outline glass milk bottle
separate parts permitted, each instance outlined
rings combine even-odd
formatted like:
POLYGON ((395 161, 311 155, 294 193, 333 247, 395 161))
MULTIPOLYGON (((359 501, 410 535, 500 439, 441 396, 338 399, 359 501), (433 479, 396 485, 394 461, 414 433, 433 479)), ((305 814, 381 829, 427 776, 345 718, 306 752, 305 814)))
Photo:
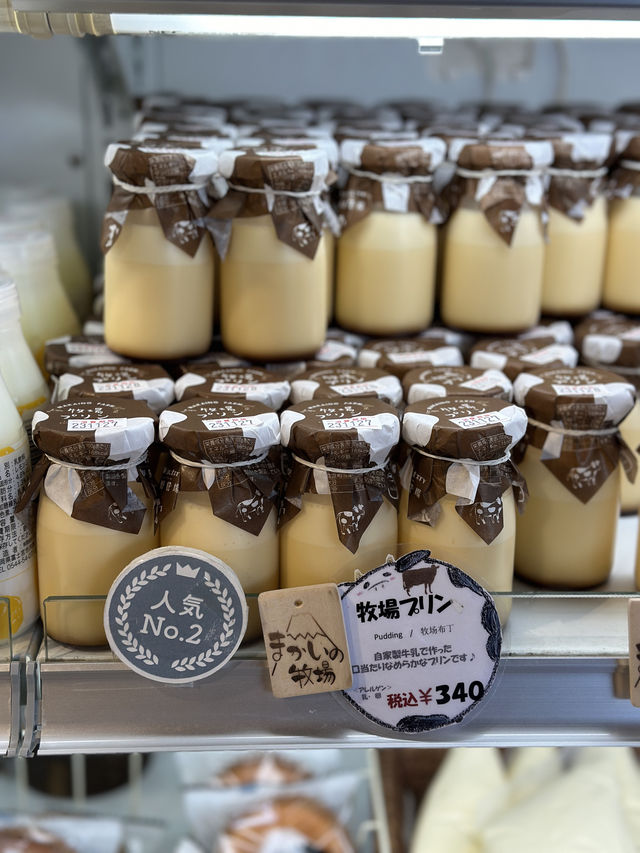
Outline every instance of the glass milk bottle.
POLYGON ((262 634, 257 603, 257 593, 279 588, 279 547, 277 527, 278 503, 281 487, 280 448, 280 428, 277 414, 260 403, 239 399, 197 398, 180 402, 163 412, 160 418, 160 436, 171 453, 163 475, 161 492, 160 531, 162 545, 186 545, 204 550, 224 560, 236 573, 245 592, 254 596, 248 600, 249 616, 245 641, 255 640, 262 634))
POLYGON ((327 294, 328 258, 324 247, 325 231, 330 219, 326 210, 329 170, 327 153, 318 149, 254 149, 227 151, 220 155, 220 172, 227 181, 229 190, 223 198, 214 203, 209 213, 213 226, 230 235, 228 247, 221 252, 221 329, 223 344, 228 351, 240 357, 265 362, 311 358, 323 344, 327 328, 327 294))
POLYGON ((601 299, 607 243, 608 222, 607 207, 603 180, 608 171, 606 165, 612 146, 611 134, 569 133, 551 139, 554 151, 553 165, 548 171, 550 180, 547 192, 549 201, 547 235, 541 308, 545 315, 581 316, 598 307, 601 299))
POLYGON ((30 188, 26 188, 24 193, 17 193, 16 198, 9 203, 7 209, 9 214, 36 217, 53 236, 56 248, 60 278, 64 288, 78 317, 83 319, 90 314, 92 295, 91 279, 87 263, 80 250, 75 231, 70 199, 30 188))
POLYGON ((613 199, 610 206, 609 219, 609 235, 602 301, 605 307, 634 314, 640 313, 640 291, 638 287, 637 272, 640 262, 640 136, 627 131, 618 131, 616 135, 616 149, 621 154, 611 177, 613 199))
POLYGON ((450 157, 456 164, 456 178, 460 183, 460 201, 447 224, 441 305, 442 317, 446 324, 470 331, 504 333, 524 330, 538 321, 540 313, 545 251, 541 214, 544 194, 542 172, 552 161, 552 147, 548 141, 519 141, 491 140, 471 144, 463 139, 451 142, 450 157))
POLYGON ((212 335, 214 314, 214 252, 210 236, 202 223, 209 205, 206 188, 217 168, 217 153, 198 144, 180 146, 167 142, 150 140, 143 142, 125 142, 109 145, 104 161, 111 171, 114 190, 103 221, 102 247, 105 254, 105 341, 112 350, 128 357, 151 360, 171 360, 204 353, 209 347, 212 335))
POLYGON ((344 228, 337 247, 336 286, 336 319, 345 328, 372 335, 410 334, 424 329, 433 319, 437 244, 436 227, 442 220, 437 197, 432 185, 433 173, 443 160, 446 147, 443 139, 433 138, 410 141, 366 142, 362 140, 345 140, 341 146, 341 161, 349 176, 347 186, 341 190, 339 208, 344 228))
POLYGON ((158 546, 160 537, 154 532, 154 494, 146 457, 155 437, 155 418, 145 402, 123 399, 79 398, 36 413, 33 420, 33 439, 44 455, 34 472, 25 499, 40 493, 37 523, 37 553, 41 613, 49 636, 61 642, 81 646, 106 645, 103 623, 103 601, 85 600, 85 596, 106 596, 115 578, 131 560, 158 546), (46 601, 53 596, 65 597, 63 601, 46 601))
POLYGON ((614 373, 589 367, 546 369, 520 375, 514 385, 514 400, 526 409, 529 421, 525 439, 518 449, 518 465, 529 486, 529 500, 524 512, 517 521, 515 572, 533 583, 554 588, 583 589, 603 583, 611 571, 620 501, 620 459, 623 454, 628 465, 633 459, 627 447, 621 444, 618 426, 634 406, 636 389, 614 373))
MULTIPOLYGON (((576 341, 580 349, 582 360, 592 366, 610 370, 635 386, 636 391, 640 390, 640 323, 625 316, 604 311, 600 311, 583 321, 576 329, 576 341)), ((620 434, 634 455, 637 463, 640 467, 640 402, 636 401, 634 407, 620 425, 620 434)), ((623 513, 636 513, 640 506, 640 474, 633 483, 621 473, 621 509, 623 513)))
POLYGON ((292 453, 292 465, 285 488, 280 531, 281 587, 293 587, 318 583, 352 581, 356 570, 365 572, 384 563, 387 555, 395 552, 397 537, 397 505, 399 490, 394 464, 388 460, 399 439, 400 423, 395 408, 378 400, 346 399, 337 401, 308 402, 289 407, 281 416, 282 442, 292 453))
POLYGON ((62 335, 80 333, 80 324, 59 279, 54 243, 51 235, 43 231, 28 231, 4 236, 0 241, 0 268, 4 269, 15 282, 20 302, 22 328, 25 338, 41 369, 44 367, 44 348, 47 341, 62 335))
MULTIPOLYGON (((428 548, 434 557, 449 562, 465 571, 491 592, 507 592, 512 591, 516 534, 516 505, 521 508, 526 498, 526 488, 518 471, 511 461, 511 451, 524 434, 527 426, 527 417, 522 409, 503 400, 468 396, 457 396, 434 400, 425 400, 408 406, 403 417, 403 437, 410 451, 402 471, 402 493, 399 516, 399 543, 402 552, 428 548)), ((510 598, 497 596, 496 606, 503 625, 509 615, 511 604, 510 598)))
POLYGON ((0 373, 18 410, 28 434, 30 436, 32 416, 37 409, 42 407, 49 401, 49 390, 43 376, 25 339, 20 323, 20 307, 16 286, 9 278, 4 278, 0 269, 0 373))
POLYGON ((29 443, 24 426, 1 375, 0 377, 0 641, 5 640, 11 635, 15 636, 30 627, 38 617, 35 545, 35 520, 32 506, 28 506, 16 514, 19 497, 29 478, 31 468, 29 443))

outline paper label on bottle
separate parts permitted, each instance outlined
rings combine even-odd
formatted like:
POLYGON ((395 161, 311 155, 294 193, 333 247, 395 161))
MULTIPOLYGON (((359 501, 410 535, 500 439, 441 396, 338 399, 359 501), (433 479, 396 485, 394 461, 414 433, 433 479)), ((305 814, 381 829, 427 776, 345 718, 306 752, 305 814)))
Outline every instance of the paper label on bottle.
POLYGON ((451 418, 450 421, 463 429, 476 429, 480 427, 496 424, 502 424, 503 420, 500 416, 500 412, 488 412, 472 415, 456 418, 451 418))
POLYGON ((339 430, 378 429, 383 429, 383 424, 377 414, 372 416, 358 416, 346 418, 334 419, 323 419, 322 422, 325 429, 334 431, 339 430))
POLYGON ((66 352, 73 355, 88 354, 98 354, 109 353, 110 351, 106 344, 98 343, 72 342, 74 341, 65 343, 65 348, 66 352))
POLYGON ((552 387, 556 394, 566 396, 589 396, 600 397, 607 394, 607 390, 606 386, 599 384, 567 385, 565 384, 553 384, 552 387))
POLYGON ((128 667, 147 678, 166 683, 186 683, 206 678, 226 664, 236 651, 246 630, 247 608, 242 586, 233 571, 221 560, 197 549, 173 547, 155 549, 132 561, 120 574, 111 587, 104 609, 104 626, 111 649, 128 667))
POLYGON ((95 393, 113 393, 144 390, 148 388, 149 384, 147 380, 119 380, 121 381, 103 382, 93 382, 93 389, 95 393))
POLYGON ((406 213, 409 208, 410 193, 411 191, 409 183, 401 183, 393 181, 383 181, 381 183, 383 205, 385 210, 392 212, 406 213))
MULTIPOLYGON (((23 602, 21 596, 12 594, 12 578, 17 578, 28 571, 34 572, 35 546, 35 530, 33 509, 31 504, 17 516, 14 512, 20 495, 29 477, 31 468, 27 441, 23 440, 15 447, 0 448, 0 582, 0 639, 7 639, 10 634, 15 634, 22 625, 24 618, 23 602)), ((20 589, 24 590, 24 583, 20 580, 20 589)))
POLYGON ((101 419, 71 419, 67 421, 67 431, 83 431, 108 430, 125 429, 127 422, 127 418, 103 418, 101 419))
POLYGON ((249 428, 258 426, 262 423, 260 419, 251 416, 245 417, 238 417, 211 419, 203 420, 203 424, 207 430, 214 431, 249 428))
POLYGON ((331 385, 330 389, 343 396, 349 396, 370 393, 377 394, 379 390, 379 386, 374 382, 364 382, 358 383, 336 385, 331 385))
POLYGON ((354 686, 342 693, 352 707, 379 726, 401 733, 421 733, 459 722, 483 700, 493 686, 500 658, 501 644, 500 623, 493 599, 481 586, 459 569, 430 557, 428 551, 415 551, 368 572, 352 584, 339 584, 352 668, 354 686))
POLYGON ((434 356, 434 350, 429 350, 425 351, 421 350, 417 350, 409 352, 388 353, 386 357, 392 362, 398 364, 419 362, 432 360, 434 356))
POLYGON ((467 381, 460 383, 460 387, 483 392, 500 386, 495 377, 479 376, 467 381))
POLYGON ((350 687, 352 683, 351 668, 338 587, 334 584, 326 583, 260 593, 258 600, 273 694, 280 699, 340 690, 350 687))
POLYGON ((213 393, 242 394, 259 390, 260 386, 255 384, 222 383, 213 383, 210 390, 213 393))

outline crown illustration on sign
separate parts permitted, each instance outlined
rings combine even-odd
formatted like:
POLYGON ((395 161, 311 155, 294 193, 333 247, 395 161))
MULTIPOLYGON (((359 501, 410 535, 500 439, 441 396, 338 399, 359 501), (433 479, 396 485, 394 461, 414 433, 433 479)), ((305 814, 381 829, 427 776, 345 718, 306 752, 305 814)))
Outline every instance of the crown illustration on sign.
POLYGON ((196 578, 200 569, 198 568, 193 569, 189 564, 182 566, 181 564, 177 563, 176 573, 177 575, 189 578, 196 578))

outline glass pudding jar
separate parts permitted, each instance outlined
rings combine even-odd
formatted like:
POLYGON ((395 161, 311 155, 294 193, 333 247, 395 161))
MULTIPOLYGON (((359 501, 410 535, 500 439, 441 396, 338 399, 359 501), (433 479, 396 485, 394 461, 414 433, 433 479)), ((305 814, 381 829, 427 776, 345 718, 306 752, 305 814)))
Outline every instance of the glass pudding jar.
MULTIPOLYGON (((277 414, 259 402, 219 398, 200 398, 179 402, 160 415, 160 436, 170 451, 170 459, 165 469, 161 486, 160 533, 162 546, 179 545, 198 548, 219 557, 232 568, 247 594, 256 594, 279 587, 278 500, 281 487, 280 449, 280 428, 277 414)), ((256 596, 248 600, 249 614, 245 643, 262 635, 256 596)))
MULTIPOLYGON (((399 517, 399 540, 401 550, 429 549, 434 557, 461 568, 492 592, 510 592, 513 584, 516 526, 516 503, 521 512, 526 498, 526 486, 511 459, 511 451, 525 433, 528 418, 521 408, 501 399, 458 396, 439 400, 425 400, 408 406, 403 416, 403 437, 410 451, 401 473, 402 489, 399 517)), ((508 617, 511 605, 510 597, 497 596, 496 606, 503 625, 508 617)))
POLYGON ((608 219, 603 180, 607 173, 606 164, 611 152, 612 138, 611 134, 569 133, 551 139, 554 151, 553 166, 549 169, 547 243, 546 247, 542 295, 542 312, 549 315, 582 316, 598 307, 601 299, 607 244, 608 219))
POLYGON ((619 131, 616 135, 616 149, 622 153, 611 178, 613 197, 609 213, 609 234, 602 300, 604 306, 611 309, 636 314, 640 313, 640 292, 637 279, 637 270, 640 264, 640 134, 635 135, 627 131, 619 131))
POLYGON ((512 397, 512 384, 505 374, 498 370, 491 368, 486 369, 466 366, 444 367, 419 368, 408 372, 402 379, 405 400, 409 405, 420 401, 454 396, 473 397, 491 397, 511 401, 512 397))
POLYGON ((346 139, 341 146, 341 163, 349 174, 348 184, 340 193, 339 209, 343 230, 337 245, 336 268, 336 317, 341 326, 366 334, 385 335, 416 333, 430 324, 433 317, 437 247, 436 228, 443 220, 432 184, 433 172, 443 162, 446 146, 442 139, 434 138, 409 141, 394 140, 374 142, 346 139))
POLYGON ((44 349, 47 341, 61 335, 76 334, 80 332, 80 324, 59 278, 54 242, 50 234, 43 231, 25 231, 12 234, 5 231, 0 239, 0 268, 11 276, 18 291, 21 313, 21 325, 26 340, 41 369, 44 365, 44 349))
POLYGON ((38 616, 35 541, 35 523, 33 507, 22 504, 19 499, 29 478, 31 468, 29 441, 20 415, 13 402, 6 384, 0 374, 0 491, 2 498, 0 502, 0 642, 25 631, 35 622, 38 616))
POLYGON ((461 184, 458 205, 447 224, 441 305, 442 318, 447 325, 478 332, 507 333, 523 330, 539 321, 540 312, 545 250, 541 211, 544 198, 542 170, 550 164, 553 156, 551 144, 546 141, 520 141, 492 140, 474 143, 463 140, 452 140, 449 157, 457 164, 457 179, 461 184))
POLYGON ((174 401, 174 383, 168 373, 160 365, 146 364, 137 364, 111 365, 107 364, 83 368, 62 374, 59 378, 56 387, 56 403, 78 397, 101 397, 105 399, 118 398, 139 400, 145 402, 157 415, 174 401))
POLYGON ((220 170, 229 187, 227 194, 213 205, 208 215, 213 229, 219 233, 218 246, 221 256, 221 329, 223 344, 228 351, 241 357, 263 362, 309 358, 324 343, 327 326, 327 254, 324 247, 324 231, 330 220, 325 196, 328 189, 329 169, 327 154, 319 149, 302 148, 288 151, 281 149, 254 149, 225 151, 220 156, 220 170))
POLYGON ((203 365, 199 367, 194 367, 176 381, 176 396, 179 401, 199 397, 219 396, 259 402, 276 412, 288 400, 291 388, 288 381, 275 374, 257 367, 221 367, 203 365))
POLYGON ((104 602, 83 600, 82 596, 106 596, 115 578, 131 560, 158 546, 159 538, 154 532, 154 494, 146 456, 155 439, 155 419, 147 405, 138 401, 79 398, 36 413, 33 420, 33 439, 44 455, 34 470, 26 496, 33 496, 40 491, 37 521, 37 556, 41 613, 49 636, 61 642, 81 646, 106 645, 103 623, 104 602), (53 596, 69 597, 63 601, 46 601, 53 596))
POLYGON ((472 348, 470 362, 473 367, 482 368, 492 368, 502 371, 513 382, 520 373, 542 367, 575 367, 578 361, 578 351, 569 345, 556 343, 553 337, 544 337, 540 336, 526 339, 497 339, 481 341, 472 348))
POLYGON ((287 479, 280 521, 280 551, 281 583, 284 588, 319 583, 353 581, 355 570, 365 572, 384 563, 387 555, 395 552, 397 537, 397 505, 399 493, 395 464, 389 462, 389 456, 399 440, 400 422, 395 409, 379 400, 346 399, 337 401, 305 402, 287 409, 281 416, 282 444, 291 449, 293 460, 287 479))
POLYGON ((119 365, 130 364, 129 360, 115 353, 108 348, 101 336, 97 335, 67 335, 49 340, 45 344, 43 360, 45 369, 50 376, 58 377, 67 372, 95 365, 119 365))
POLYGON ((462 354, 456 346, 446 344, 437 338, 427 339, 396 339, 368 342, 360 351, 358 355, 358 364, 362 367, 375 367, 401 378, 408 372, 419 367, 438 366, 461 366, 463 362, 462 354))
MULTIPOLYGON (((600 311, 584 321, 576 329, 576 339, 584 362, 593 366, 611 370, 635 386, 636 391, 640 391, 640 323, 621 315, 600 311)), ((630 413, 620 424, 620 433, 640 466, 640 402, 636 402, 630 413)), ((621 473, 621 509, 623 513, 636 513, 640 507, 640 475, 632 482, 621 473)))
POLYGON ((397 377, 376 368, 354 367, 327 367, 308 371, 294 378, 291 384, 291 400, 295 404, 309 400, 340 400, 346 397, 379 399, 397 408, 402 401, 402 387, 397 377))
POLYGON ((169 360, 206 353, 212 337, 214 305, 214 253, 211 239, 203 223, 209 204, 206 187, 217 169, 217 154, 196 143, 177 146, 168 142, 148 140, 144 142, 116 143, 108 147, 104 162, 112 172, 114 190, 103 221, 102 248, 105 254, 105 339, 111 350, 130 357, 154 360, 169 360))
POLYGON ((518 449, 518 465, 528 484, 530 497, 525 511, 517 520, 515 571, 524 578, 542 586, 571 589, 588 588, 604 582, 611 571, 620 501, 620 458, 635 477, 635 460, 620 437, 618 426, 634 406, 635 388, 612 372, 587 367, 560 369, 546 369, 520 375, 514 385, 515 400, 526 409, 529 419, 526 436, 518 449))

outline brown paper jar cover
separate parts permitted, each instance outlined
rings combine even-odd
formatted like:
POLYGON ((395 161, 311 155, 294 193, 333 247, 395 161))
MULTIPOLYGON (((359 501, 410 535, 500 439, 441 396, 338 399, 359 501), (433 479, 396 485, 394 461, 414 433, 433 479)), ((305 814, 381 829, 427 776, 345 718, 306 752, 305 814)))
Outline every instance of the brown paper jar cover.
POLYGON ((114 397, 144 401, 157 415, 174 401, 174 382, 164 368, 159 365, 149 364, 124 364, 122 365, 99 365, 78 369, 61 375, 56 386, 56 398, 58 402, 77 397, 114 397))
POLYGON ((402 402, 402 389, 399 379, 395 376, 377 368, 366 368, 355 366, 336 366, 310 370, 294 378, 291 385, 291 393, 294 404, 308 400, 337 400, 356 397, 377 398, 397 407, 402 402))
POLYGON ((120 235, 129 210, 155 207, 165 238, 188 255, 194 257, 203 239, 209 239, 204 222, 209 203, 206 187, 217 172, 219 156, 210 148, 204 148, 201 143, 184 141, 179 144, 160 139, 154 140, 117 142, 108 146, 105 156, 105 163, 114 177, 113 192, 103 220, 101 246, 104 253, 108 252, 120 235), (175 192, 164 191, 168 186, 176 186, 175 192), (161 192, 153 192, 157 187, 161 192))
POLYGON ((302 498, 305 493, 330 494, 338 536, 343 546, 353 553, 357 552, 360 540, 386 499, 397 508, 399 499, 398 467, 390 457, 399 440, 400 421, 394 408, 378 399, 345 399, 340 401, 309 402, 301 403, 286 410, 281 417, 281 443, 293 452, 293 462, 288 473, 279 522, 280 527, 292 520, 302 508, 302 498), (355 518, 359 519, 357 524, 344 522, 355 518), (322 471, 311 466, 321 466, 322 471))
MULTIPOLYGON (((616 371, 620 368, 640 369, 640 321, 628 318, 623 315, 600 311, 585 320, 575 328, 576 343, 579 348, 582 359, 589 364, 605 366, 616 371)), ((620 374, 624 375, 623 369, 620 374)))
POLYGON ((463 364, 462 352, 455 346, 445 344, 438 338, 412 338, 410 339, 394 339, 370 341, 361 349, 358 358, 358 364, 363 367, 376 367, 401 378, 412 369, 437 365, 459 366, 463 364))
POLYGON ((456 396, 474 396, 499 398, 510 401, 513 393, 512 383, 505 374, 496 369, 465 366, 444 366, 440 367, 420 368, 408 372, 402 379, 405 400, 410 404, 420 400, 456 396))
POLYGON ((216 396, 233 397, 262 403, 275 411, 279 409, 290 396, 290 385, 287 380, 266 370, 256 367, 229 367, 197 366, 176 381, 176 397, 181 400, 212 395, 216 396))
POLYGON ((163 473, 160 490, 161 496, 158 518, 160 523, 174 510, 180 493, 207 491, 213 515, 256 536, 260 534, 273 509, 278 509, 282 483, 279 419, 275 412, 258 402, 225 398, 196 398, 179 403, 162 413, 160 420, 160 436, 172 453, 163 473))
POLYGON ((493 368, 502 371, 512 382, 520 373, 540 367, 575 367, 578 360, 578 352, 570 345, 556 343, 552 336, 546 337, 542 336, 527 339, 513 338, 490 339, 479 342, 471 349, 470 362, 472 366, 482 368, 493 368))
POLYGON ((48 341, 45 346, 44 359, 44 365, 47 372, 53 376, 59 376, 74 369, 84 368, 92 365, 115 364, 129 364, 130 360, 110 350, 107 346, 102 336, 92 335, 75 335, 73 336, 65 336, 48 341))

